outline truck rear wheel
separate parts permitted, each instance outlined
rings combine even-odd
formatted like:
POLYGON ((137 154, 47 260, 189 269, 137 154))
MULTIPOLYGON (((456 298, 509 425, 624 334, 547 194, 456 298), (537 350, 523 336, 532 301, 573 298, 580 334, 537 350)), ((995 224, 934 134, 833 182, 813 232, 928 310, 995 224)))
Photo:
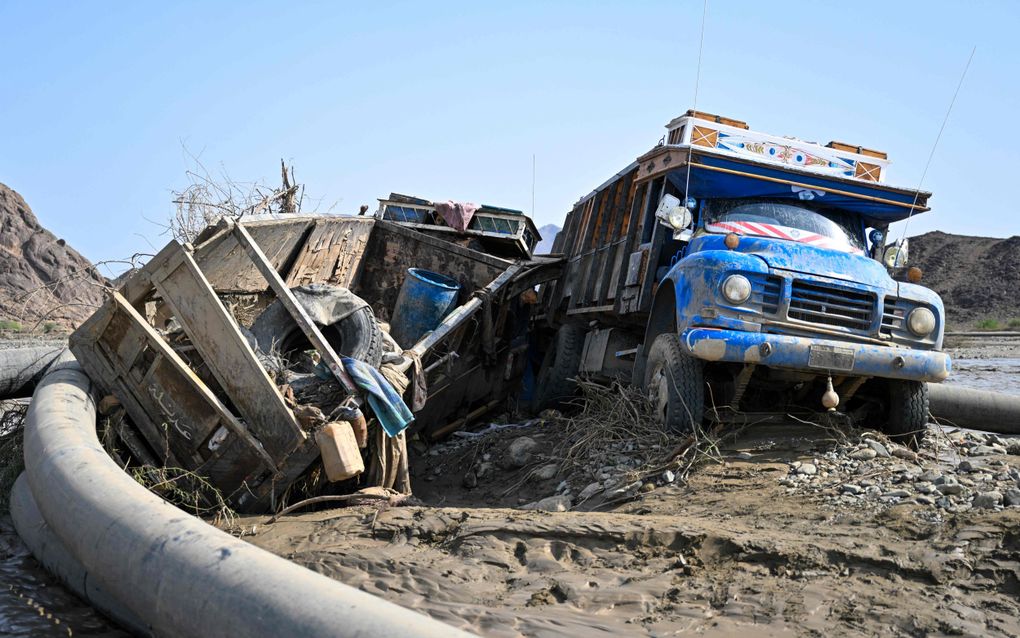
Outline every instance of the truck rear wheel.
POLYGON ((914 381, 890 380, 888 384, 888 395, 889 405, 883 430, 889 437, 898 443, 904 444, 916 449, 921 443, 926 433, 929 413, 929 396, 927 383, 914 381))
POLYGON ((579 371, 586 333, 584 327, 568 324, 560 327, 557 331, 551 346, 546 352, 543 358, 536 384, 534 406, 538 409, 560 406, 576 394, 577 386, 574 380, 579 371))
POLYGON ((644 381, 644 386, 654 407, 656 416, 666 431, 675 434, 689 433, 702 422, 704 410, 704 389, 705 385, 702 361, 689 356, 682 351, 677 334, 665 333, 656 337, 649 352, 644 381))

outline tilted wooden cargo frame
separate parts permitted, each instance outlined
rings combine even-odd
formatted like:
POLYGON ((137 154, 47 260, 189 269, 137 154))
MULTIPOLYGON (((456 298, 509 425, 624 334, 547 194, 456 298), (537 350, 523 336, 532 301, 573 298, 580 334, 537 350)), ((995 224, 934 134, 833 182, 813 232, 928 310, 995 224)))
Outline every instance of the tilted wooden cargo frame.
POLYGON ((180 467, 206 475, 241 510, 265 508, 319 456, 313 437, 303 431, 225 303, 224 296, 273 294, 279 297, 337 377, 341 388, 353 388, 334 352, 289 293, 289 288, 316 282, 335 283, 352 289, 383 315, 393 308, 406 268, 419 267, 450 275, 462 284, 467 301, 413 348, 426 367, 430 393, 424 408, 416 414, 416 427, 436 436, 450 430, 507 395, 524 360, 522 348, 510 343, 509 316, 514 301, 525 289, 558 276, 560 263, 554 259, 511 261, 474 251, 392 223, 369 218, 323 216, 251 221, 240 225, 226 220, 204 231, 193 246, 172 242, 132 276, 70 337, 71 348, 91 378, 105 391, 116 395, 141 438, 128 435, 120 437, 138 459, 159 465, 180 467), (187 362, 152 324, 155 317, 175 318, 191 342, 187 362))

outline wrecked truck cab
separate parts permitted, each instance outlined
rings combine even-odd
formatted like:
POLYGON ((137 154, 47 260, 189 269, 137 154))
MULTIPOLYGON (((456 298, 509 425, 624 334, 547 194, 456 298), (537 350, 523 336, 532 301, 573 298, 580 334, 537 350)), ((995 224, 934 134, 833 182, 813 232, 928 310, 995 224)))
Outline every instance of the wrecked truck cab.
MULTIPOLYGON (((569 214, 553 252, 565 252, 569 261, 561 280, 541 291, 547 326, 576 335, 573 372, 627 380, 645 386, 669 429, 687 431, 706 418, 717 422, 802 415, 837 409, 859 421, 870 421, 905 439, 922 430, 927 421, 927 382, 943 381, 951 370, 950 359, 941 351, 945 309, 935 293, 915 283, 922 273, 905 267, 906 246, 886 241, 889 224, 927 210, 928 193, 884 185, 885 153, 834 142, 824 146, 750 131, 744 122, 690 111, 669 124, 665 140, 579 202, 569 214)), ((552 388, 572 353, 564 348, 544 370, 545 385, 552 388)))

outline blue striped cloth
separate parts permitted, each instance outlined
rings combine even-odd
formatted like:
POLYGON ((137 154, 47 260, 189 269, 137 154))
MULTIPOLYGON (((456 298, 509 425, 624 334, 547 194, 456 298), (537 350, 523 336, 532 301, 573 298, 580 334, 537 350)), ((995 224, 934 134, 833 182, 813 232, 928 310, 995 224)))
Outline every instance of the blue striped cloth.
POLYGON ((358 386, 366 392, 369 404, 387 435, 392 438, 403 432, 414 419, 414 416, 401 397, 386 378, 375 368, 364 362, 347 357, 340 357, 347 372, 358 386))

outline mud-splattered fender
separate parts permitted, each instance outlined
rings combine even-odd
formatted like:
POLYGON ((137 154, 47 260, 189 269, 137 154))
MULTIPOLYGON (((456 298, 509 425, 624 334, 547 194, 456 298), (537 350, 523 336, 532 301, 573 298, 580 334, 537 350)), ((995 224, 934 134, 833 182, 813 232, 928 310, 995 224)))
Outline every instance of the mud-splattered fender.
POLYGON ((746 275, 767 275, 769 271, 767 264, 759 257, 729 250, 707 250, 688 254, 671 269, 660 284, 660 291, 667 281, 672 284, 675 296, 675 309, 676 329, 678 333, 693 325, 706 325, 739 330, 759 331, 758 323, 741 320, 738 315, 748 316, 757 312, 751 307, 734 306, 723 299, 720 292, 721 285, 727 276, 738 273, 746 275), (738 317, 715 313, 720 309, 726 310, 738 317))

